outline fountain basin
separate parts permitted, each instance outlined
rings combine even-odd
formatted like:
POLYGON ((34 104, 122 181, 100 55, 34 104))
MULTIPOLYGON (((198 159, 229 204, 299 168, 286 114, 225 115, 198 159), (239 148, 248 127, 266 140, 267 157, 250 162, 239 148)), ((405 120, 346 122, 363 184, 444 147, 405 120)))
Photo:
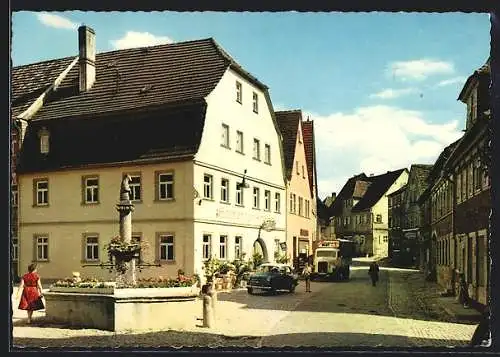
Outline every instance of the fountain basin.
POLYGON ((197 304, 202 304, 196 301, 200 291, 195 285, 191 287, 156 288, 129 288, 117 289, 113 287, 90 288, 51 287, 50 291, 44 294, 46 301, 46 319, 75 327, 93 328, 114 331, 178 329, 195 325, 198 313, 197 304))

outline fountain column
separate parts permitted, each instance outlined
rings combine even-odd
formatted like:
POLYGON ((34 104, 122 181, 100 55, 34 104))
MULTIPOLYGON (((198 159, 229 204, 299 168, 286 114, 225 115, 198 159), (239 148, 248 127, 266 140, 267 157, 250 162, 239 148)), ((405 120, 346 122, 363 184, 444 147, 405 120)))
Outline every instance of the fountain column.
MULTIPOLYGON (((131 179, 129 175, 126 175, 122 182, 120 193, 120 201, 117 205, 116 208, 119 213, 119 223, 120 239, 129 244, 131 243, 132 237, 132 211, 134 210, 134 206, 130 200, 130 189, 128 184, 131 179)), ((117 278, 117 283, 134 284, 136 283, 136 274, 135 259, 133 259, 129 262, 126 262, 126 270, 124 274, 118 273, 117 278)))

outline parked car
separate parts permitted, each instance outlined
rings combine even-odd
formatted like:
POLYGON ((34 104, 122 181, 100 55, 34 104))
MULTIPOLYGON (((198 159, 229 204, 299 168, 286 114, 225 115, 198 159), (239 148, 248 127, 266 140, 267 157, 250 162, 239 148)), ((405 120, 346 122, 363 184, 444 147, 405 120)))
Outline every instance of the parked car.
POLYGON ((298 276, 290 265, 275 263, 264 263, 259 266, 256 272, 250 275, 247 284, 247 290, 249 294, 253 294, 254 290, 257 289, 269 291, 274 293, 279 290, 285 290, 293 293, 298 283, 298 276))

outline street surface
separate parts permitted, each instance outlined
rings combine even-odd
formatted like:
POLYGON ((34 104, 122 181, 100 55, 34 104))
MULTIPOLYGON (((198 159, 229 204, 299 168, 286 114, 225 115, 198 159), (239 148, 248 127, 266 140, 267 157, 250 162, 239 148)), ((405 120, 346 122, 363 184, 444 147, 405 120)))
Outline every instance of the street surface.
POLYGON ((211 329, 201 328, 195 317, 202 317, 202 305, 200 300, 185 303, 186 327, 181 331, 134 331, 118 334, 108 331, 69 328, 52 324, 44 320, 43 311, 35 315, 36 322, 30 326, 25 323, 25 311, 15 310, 13 320, 13 341, 15 346, 50 347, 177 347, 185 346, 236 347, 353 347, 388 347, 463 346, 470 340, 476 325, 454 323, 428 295, 421 282, 421 275, 418 271, 381 267, 379 284, 372 288, 367 271, 367 262, 354 262, 350 282, 312 282, 312 293, 306 293, 304 283, 300 282, 295 293, 282 293, 275 295, 264 293, 250 295, 244 290, 235 290, 229 293, 219 293, 216 314, 217 325, 211 329))

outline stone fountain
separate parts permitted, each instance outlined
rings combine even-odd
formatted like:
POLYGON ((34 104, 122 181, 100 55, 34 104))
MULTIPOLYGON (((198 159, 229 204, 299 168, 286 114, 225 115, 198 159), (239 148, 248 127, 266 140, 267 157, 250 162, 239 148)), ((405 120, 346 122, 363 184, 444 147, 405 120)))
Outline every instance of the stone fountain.
POLYGON ((104 287, 99 288, 61 287, 51 287, 49 292, 45 294, 46 302, 46 317, 50 320, 73 326, 94 328, 114 331, 188 328, 194 326, 197 320, 196 309, 187 309, 185 304, 195 304, 200 292, 199 287, 147 288, 136 288, 136 264, 135 259, 140 249, 140 244, 132 244, 132 214, 134 207, 130 200, 130 176, 126 175, 122 180, 120 190, 120 199, 116 207, 119 214, 120 235, 110 246, 110 263, 97 265, 103 267, 114 267, 117 272, 115 282, 110 282, 104 287))

